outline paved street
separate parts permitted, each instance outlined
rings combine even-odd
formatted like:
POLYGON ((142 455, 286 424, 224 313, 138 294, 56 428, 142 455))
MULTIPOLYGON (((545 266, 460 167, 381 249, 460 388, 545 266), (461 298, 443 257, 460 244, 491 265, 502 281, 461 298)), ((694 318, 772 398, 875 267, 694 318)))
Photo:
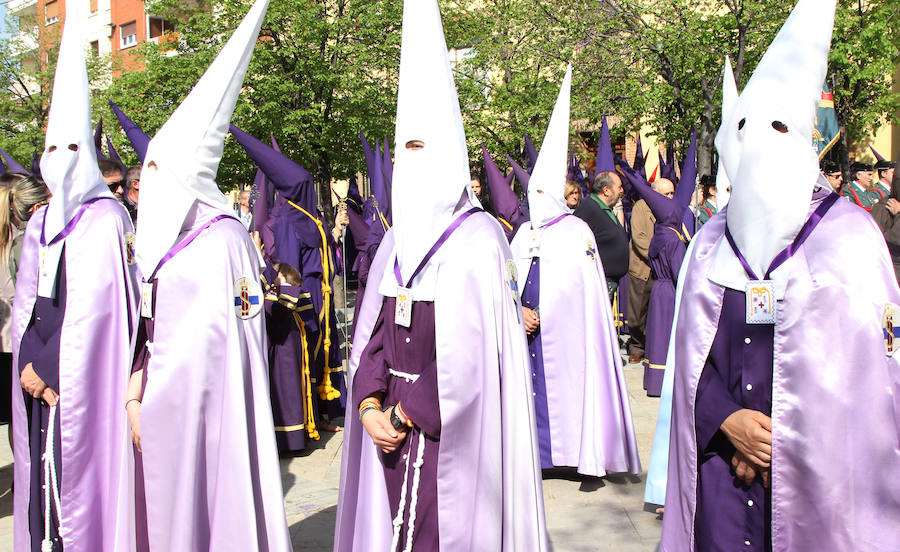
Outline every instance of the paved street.
MULTIPOLYGON (((553 470, 544 473, 544 490, 548 527, 553 550, 560 552, 603 551, 631 552, 656 550, 662 523, 655 514, 643 511, 643 478, 615 476, 599 479, 584 480, 572 470, 553 470)), ((331 551, 340 468, 341 434, 323 434, 323 439, 317 443, 317 447, 301 457, 281 459, 286 509, 295 551, 331 551)), ((648 465, 658 399, 647 398, 641 387, 642 371, 639 365, 630 365, 626 370, 641 458, 644 468, 648 465)), ((0 551, 12 551, 12 499, 8 489, 12 478, 12 457, 4 429, 0 438, 0 523, 0 551)))

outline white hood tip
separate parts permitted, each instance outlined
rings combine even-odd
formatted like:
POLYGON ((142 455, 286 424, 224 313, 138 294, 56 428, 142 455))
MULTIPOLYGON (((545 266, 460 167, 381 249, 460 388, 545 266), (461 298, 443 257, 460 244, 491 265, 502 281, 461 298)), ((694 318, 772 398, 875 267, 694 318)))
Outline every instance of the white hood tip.
POLYGON ((137 260, 143 273, 150 274, 159 260, 175 242, 189 209, 197 199, 231 214, 231 206, 216 184, 216 176, 224 148, 224 141, 270 0, 256 0, 240 24, 195 86, 149 143, 142 173, 141 220, 136 245, 137 260))
POLYGON ((528 197, 532 228, 538 228, 565 213, 572 212, 566 205, 565 194, 568 154, 572 68, 571 62, 567 68, 540 150, 535 166, 530 179, 527 193, 528 197))

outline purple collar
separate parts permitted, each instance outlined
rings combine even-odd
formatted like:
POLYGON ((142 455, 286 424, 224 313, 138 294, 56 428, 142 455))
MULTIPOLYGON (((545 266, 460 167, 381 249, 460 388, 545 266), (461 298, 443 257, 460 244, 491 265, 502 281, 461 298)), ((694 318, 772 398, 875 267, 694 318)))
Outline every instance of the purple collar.
MULTIPOLYGON (((831 192, 809 217, 791 244, 783 250, 774 258, 763 279, 768 280, 773 272, 796 253, 828 211, 841 196, 831 192)), ((728 228, 726 220, 725 237, 751 280, 760 280, 738 248, 728 228)))
POLYGON ((185 239, 181 241, 169 250, 163 258, 159 262, 150 277, 144 281, 150 282, 154 281, 159 270, 172 258, 191 243, 197 236, 210 226, 219 221, 225 219, 229 219, 238 220, 230 215, 222 214, 214 217, 208 221, 198 229, 196 230, 185 239))
MULTIPOLYGON (((410 277, 405 287, 409 287, 418 275, 440 248, 449 238, 452 234, 468 217, 483 210, 477 206, 473 208, 458 216, 446 229, 427 253, 410 277)), ((398 261, 395 256, 394 271, 398 285, 402 287, 403 283, 398 261)))
POLYGON ((565 213, 563 214, 558 216, 547 223, 540 226, 539 228, 542 229, 552 226, 568 216, 571 216, 571 213, 565 213))

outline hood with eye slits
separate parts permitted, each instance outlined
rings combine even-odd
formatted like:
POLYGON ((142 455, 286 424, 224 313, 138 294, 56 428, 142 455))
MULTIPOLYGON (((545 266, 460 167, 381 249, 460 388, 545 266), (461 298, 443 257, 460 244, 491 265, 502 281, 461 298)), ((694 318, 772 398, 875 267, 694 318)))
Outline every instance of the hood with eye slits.
POLYGON ((78 2, 69 7, 60 46, 49 112, 44 151, 40 163, 41 174, 52 195, 45 217, 45 235, 48 241, 61 232, 85 202, 100 196, 113 197, 105 183, 97 163, 97 155, 91 125, 90 92, 83 47, 84 16, 78 2))
POLYGON ((563 214, 571 213, 565 199, 566 172, 570 117, 570 96, 572 72, 571 64, 569 63, 542 144, 529 184, 528 197, 532 228, 536 229, 563 214))
POLYGON ((732 188, 727 214, 728 228, 740 250, 754 271, 761 277, 775 256, 793 241, 806 219, 813 190, 818 178, 818 158, 811 144, 815 117, 826 73, 836 4, 836 0, 800 0, 772 43, 719 130, 715 142, 732 188))

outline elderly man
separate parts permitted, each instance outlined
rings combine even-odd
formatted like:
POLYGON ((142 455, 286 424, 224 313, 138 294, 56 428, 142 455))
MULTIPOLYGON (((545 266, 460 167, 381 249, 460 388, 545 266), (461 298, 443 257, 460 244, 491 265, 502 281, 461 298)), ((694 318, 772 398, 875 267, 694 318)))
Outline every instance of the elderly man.
POLYGON ((122 203, 128 212, 134 224, 136 224, 138 207, 141 170, 141 165, 136 165, 127 170, 125 177, 125 194, 122 199, 122 203))
POLYGON ((618 281, 628 272, 629 248, 628 234, 623 225, 621 207, 616 207, 624 194, 620 176, 613 172, 600 172, 595 177, 591 186, 591 193, 575 210, 573 214, 587 223, 595 237, 599 255, 604 269, 611 298, 618 287, 618 281))
POLYGON ((851 166, 850 172, 851 182, 845 186, 842 192, 842 196, 869 212, 874 204, 869 193, 869 189, 872 183, 873 173, 873 167, 869 164, 859 162, 855 162, 851 166))

